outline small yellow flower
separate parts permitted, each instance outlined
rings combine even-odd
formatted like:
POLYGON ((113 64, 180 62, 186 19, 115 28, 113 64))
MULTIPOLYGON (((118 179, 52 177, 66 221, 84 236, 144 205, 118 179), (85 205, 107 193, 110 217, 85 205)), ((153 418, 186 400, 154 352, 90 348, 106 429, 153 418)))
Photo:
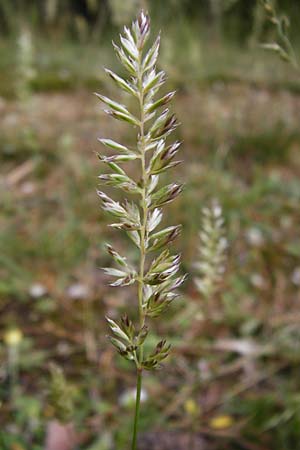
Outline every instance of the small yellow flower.
POLYGON ((184 404, 184 408, 187 414, 191 416, 196 416, 199 412, 199 408, 197 404, 194 399, 189 398, 189 399, 186 400, 184 404))
POLYGON ((219 415, 221 416, 217 416, 211 419, 209 423, 210 427, 216 429, 223 429, 231 427, 234 423, 234 419, 231 416, 227 415, 219 415))
POLYGON ((18 346, 20 343, 23 337, 22 331, 19 329, 15 328, 7 331, 4 336, 4 342, 5 342, 7 346, 18 346))

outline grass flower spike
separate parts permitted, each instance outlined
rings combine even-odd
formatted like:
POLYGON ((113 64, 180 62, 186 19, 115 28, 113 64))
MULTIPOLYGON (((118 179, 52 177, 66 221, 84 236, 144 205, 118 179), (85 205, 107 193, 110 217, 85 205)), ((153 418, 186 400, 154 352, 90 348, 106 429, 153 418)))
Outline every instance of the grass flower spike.
POLYGON ((130 29, 124 27, 124 34, 120 36, 120 45, 113 44, 117 56, 128 73, 128 79, 122 78, 110 70, 105 70, 117 87, 136 99, 138 114, 133 114, 128 107, 97 93, 98 98, 105 104, 105 112, 113 118, 131 125, 137 132, 137 145, 133 148, 106 138, 99 141, 110 151, 109 155, 99 155, 100 161, 109 168, 109 173, 101 174, 99 178, 103 184, 117 188, 139 200, 135 203, 126 199, 121 203, 110 198, 102 191, 98 192, 104 210, 113 217, 114 222, 110 226, 124 231, 139 250, 139 265, 135 267, 108 244, 107 249, 115 264, 115 268, 105 268, 106 273, 113 277, 112 286, 124 286, 137 284, 137 302, 139 314, 139 322, 135 325, 126 314, 118 322, 107 318, 112 334, 109 339, 121 355, 136 365, 137 375, 136 407, 132 443, 132 450, 136 449, 142 377, 143 371, 156 369, 168 355, 170 347, 163 338, 148 355, 144 351, 144 343, 149 332, 147 318, 160 316, 177 296, 176 289, 184 282, 184 276, 179 276, 180 255, 171 255, 168 247, 180 233, 180 227, 176 225, 157 230, 162 220, 162 207, 175 199, 182 190, 182 184, 174 183, 159 187, 159 175, 180 163, 174 159, 180 147, 180 142, 169 143, 168 138, 178 125, 176 118, 169 110, 168 106, 174 96, 174 92, 158 96, 159 90, 166 80, 165 72, 156 69, 160 43, 160 35, 152 45, 147 45, 150 32, 150 21, 148 15, 142 11, 130 29), (138 163, 138 174, 136 179, 131 178, 121 165, 132 161, 138 163))
POLYGON ((282 60, 287 62, 292 65, 295 69, 299 70, 299 64, 292 44, 289 37, 289 32, 290 22, 288 17, 284 15, 278 15, 273 0, 261 0, 264 9, 267 16, 268 21, 272 24, 276 32, 276 37, 274 42, 262 44, 262 48, 272 51, 278 54, 282 60))
POLYGON ((208 301, 217 291, 224 272, 224 268, 226 257, 225 252, 227 245, 227 241, 225 237, 224 226, 224 221, 221 208, 217 202, 214 202, 211 207, 203 208, 203 217, 201 230, 199 236, 200 240, 199 251, 199 261, 195 264, 195 268, 197 269, 199 276, 195 278, 195 283, 198 290, 208 301))

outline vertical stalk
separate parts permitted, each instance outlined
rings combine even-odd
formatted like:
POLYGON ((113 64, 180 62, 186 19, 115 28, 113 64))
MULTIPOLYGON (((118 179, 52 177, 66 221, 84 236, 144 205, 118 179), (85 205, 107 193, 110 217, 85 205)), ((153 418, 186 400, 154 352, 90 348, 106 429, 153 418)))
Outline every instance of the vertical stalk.
MULTIPOLYGON (((143 309, 143 298, 144 276, 146 253, 146 247, 145 243, 147 230, 147 223, 148 209, 146 203, 147 173, 146 172, 145 147, 144 115, 144 101, 142 73, 142 55, 140 51, 139 60, 139 67, 138 82, 139 94, 140 116, 139 145, 139 149, 141 153, 142 190, 141 199, 142 220, 141 224, 140 249, 140 264, 139 269, 138 292, 139 316, 140 329, 144 326, 145 320, 145 315, 143 309)), ((137 369, 136 400, 132 445, 132 450, 136 449, 138 425, 139 421, 140 401, 141 397, 142 375, 142 369, 141 365, 143 360, 143 343, 139 350, 139 357, 137 369)))
POLYGON ((133 434, 132 441, 132 445, 131 450, 136 450, 137 441, 138 425, 139 419, 140 401, 141 397, 142 377, 142 370, 138 368, 137 372, 137 376, 136 397, 135 414, 134 421, 133 434))

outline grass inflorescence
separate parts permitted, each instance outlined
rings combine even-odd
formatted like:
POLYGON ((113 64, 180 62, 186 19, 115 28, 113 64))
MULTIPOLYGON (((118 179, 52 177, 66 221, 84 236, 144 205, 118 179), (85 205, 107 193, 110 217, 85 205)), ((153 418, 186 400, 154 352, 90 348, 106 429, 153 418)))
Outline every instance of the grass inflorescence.
POLYGON ((110 151, 109 155, 99 155, 99 160, 109 168, 111 172, 99 175, 100 183, 120 189, 124 192, 138 198, 137 203, 126 199, 121 203, 110 198, 103 191, 98 191, 104 211, 113 217, 114 221, 110 227, 124 231, 139 251, 139 267, 134 267, 129 261, 110 245, 106 247, 117 268, 105 268, 105 272, 114 278, 111 286, 120 286, 137 285, 137 305, 139 313, 139 323, 135 325, 126 313, 118 322, 107 318, 112 334, 109 339, 122 357, 134 362, 137 372, 136 404, 132 444, 132 450, 136 448, 142 380, 142 371, 156 369, 169 354, 170 346, 165 339, 160 340, 149 354, 144 353, 144 344, 150 330, 146 319, 160 316, 177 296, 176 290, 184 281, 185 276, 178 276, 180 264, 180 255, 172 255, 168 248, 180 232, 180 226, 176 225, 156 231, 163 218, 162 207, 175 199, 182 192, 182 185, 178 183, 171 183, 162 187, 158 185, 160 175, 181 162, 174 159, 180 147, 180 142, 168 143, 168 136, 179 126, 175 115, 170 113, 169 104, 176 92, 171 92, 158 97, 157 93, 166 81, 165 72, 157 70, 156 66, 160 44, 160 34, 153 45, 146 49, 147 42, 150 34, 150 20, 147 14, 142 11, 130 29, 124 27, 124 35, 120 35, 120 46, 112 43, 120 61, 129 74, 129 78, 123 78, 107 68, 106 73, 118 87, 136 100, 138 107, 138 113, 134 114, 124 105, 97 93, 98 97, 106 106, 105 112, 113 118, 131 125, 137 130, 136 145, 132 147, 121 144, 109 139, 100 139, 101 143, 110 151), (131 178, 121 166, 126 162, 138 161, 139 165, 136 179, 131 178))

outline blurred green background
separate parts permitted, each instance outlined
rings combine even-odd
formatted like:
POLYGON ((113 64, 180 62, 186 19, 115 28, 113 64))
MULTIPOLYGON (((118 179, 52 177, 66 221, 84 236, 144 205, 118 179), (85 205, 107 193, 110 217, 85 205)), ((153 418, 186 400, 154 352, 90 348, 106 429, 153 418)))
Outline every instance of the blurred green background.
MULTIPOLYGON (((97 177, 102 169, 94 153, 102 149, 96 137, 111 137, 123 143, 133 141, 131 130, 108 119, 92 92, 97 91, 123 101, 105 77, 103 66, 122 73, 111 46, 123 24, 129 24, 141 7, 149 9, 154 34, 162 29, 161 68, 168 73, 168 87, 178 89, 174 108, 182 124, 177 133, 184 142, 182 153, 184 164, 167 176, 186 182, 184 194, 166 210, 166 224, 183 223, 183 235, 176 245, 183 255, 183 270, 190 274, 179 300, 161 322, 153 322, 153 340, 167 335, 174 349, 163 370, 145 377, 139 450, 236 450, 300 450, 300 144, 300 72, 260 47, 262 43, 277 41, 276 31, 260 2, 253 0, 27 0, 0 0, 0 429, 0 450, 126 450, 132 425, 134 376, 133 368, 118 357, 106 339, 108 331, 104 316, 118 317, 124 310, 136 317, 135 294, 131 289, 110 289, 100 268, 110 264, 104 245, 107 240, 133 259, 136 251, 120 234, 111 232, 96 195, 97 177), (193 282, 202 209, 216 196, 223 207, 229 243, 226 272, 218 294, 207 304, 197 292, 193 282), (49 376, 51 361, 63 368, 66 381, 49 376), (67 407, 67 425, 58 425, 59 402, 67 407), (51 435, 60 436, 61 444, 50 444, 51 435), (53 387, 60 402, 48 394, 53 387)), ((290 19, 289 37, 300 60, 300 0, 278 0, 275 5, 279 15, 284 14, 290 19)))

